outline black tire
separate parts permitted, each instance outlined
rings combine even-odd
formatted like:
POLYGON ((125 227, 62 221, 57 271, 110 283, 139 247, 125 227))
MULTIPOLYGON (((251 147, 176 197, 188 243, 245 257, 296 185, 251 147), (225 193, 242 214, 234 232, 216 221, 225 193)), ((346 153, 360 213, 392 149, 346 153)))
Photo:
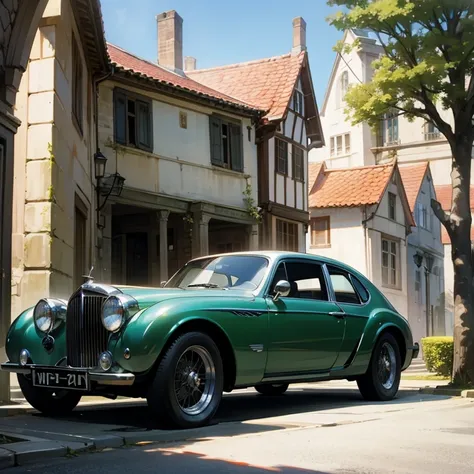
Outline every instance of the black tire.
POLYGON ((401 362, 399 345, 394 337, 389 333, 384 333, 377 341, 373 351, 367 373, 357 379, 358 387, 363 398, 370 401, 388 401, 393 399, 397 394, 399 387, 401 376, 401 362), (379 365, 384 364, 387 369, 379 374, 379 365), (384 385, 384 377, 388 377, 385 381, 384 385))
POLYGON ((82 394, 78 392, 63 390, 56 391, 48 389, 40 388, 33 386, 31 379, 22 374, 17 374, 19 385, 25 398, 30 405, 45 415, 54 417, 57 416, 64 416, 70 414, 78 404, 82 398, 82 394))
MULTIPOLYGON (((155 376, 147 395, 148 406, 157 418, 160 425, 169 428, 195 428, 208 425, 219 407, 222 398, 223 388, 223 364, 219 349, 211 337, 204 333, 198 332, 189 332, 178 337, 167 350, 160 362, 155 376), (180 384, 180 396, 189 396, 190 391, 198 396, 200 392, 196 389, 196 385, 202 386, 200 380, 203 374, 202 369, 195 372, 184 361, 179 365, 182 356, 189 357, 188 352, 192 347, 193 357, 199 356, 206 371, 206 364, 208 376, 200 398, 191 407, 182 406, 189 398, 182 400, 180 405, 175 389, 175 372, 182 370, 180 384), (202 396, 207 391, 207 397, 202 396)), ((193 366, 199 368, 197 363, 193 366)))
POLYGON ((281 395, 286 392, 289 386, 289 384, 262 384, 260 385, 256 385, 255 388, 256 391, 263 395, 270 396, 274 396, 281 395))

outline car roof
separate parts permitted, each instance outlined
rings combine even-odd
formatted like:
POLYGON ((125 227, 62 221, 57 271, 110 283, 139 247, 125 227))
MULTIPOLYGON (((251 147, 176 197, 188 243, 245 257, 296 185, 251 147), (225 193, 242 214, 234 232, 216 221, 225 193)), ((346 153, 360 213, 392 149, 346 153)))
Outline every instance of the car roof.
POLYGON ((190 261, 197 261, 211 257, 234 256, 238 255, 247 256, 259 256, 266 257, 273 261, 283 258, 289 258, 296 257, 314 260, 330 264, 332 263, 353 270, 352 268, 343 262, 320 255, 316 254, 290 251, 268 250, 259 250, 257 251, 251 251, 231 252, 211 254, 193 259, 190 261))

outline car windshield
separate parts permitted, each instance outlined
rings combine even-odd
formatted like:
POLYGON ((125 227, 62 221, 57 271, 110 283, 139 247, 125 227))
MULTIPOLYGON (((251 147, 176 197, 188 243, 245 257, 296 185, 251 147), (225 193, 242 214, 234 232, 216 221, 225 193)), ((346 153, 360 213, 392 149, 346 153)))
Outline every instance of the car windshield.
POLYGON ((267 259, 257 256, 236 255, 232 256, 221 256, 211 257, 190 262, 183 267, 166 283, 165 288, 212 288, 250 290, 257 288, 261 282, 268 264, 267 259))

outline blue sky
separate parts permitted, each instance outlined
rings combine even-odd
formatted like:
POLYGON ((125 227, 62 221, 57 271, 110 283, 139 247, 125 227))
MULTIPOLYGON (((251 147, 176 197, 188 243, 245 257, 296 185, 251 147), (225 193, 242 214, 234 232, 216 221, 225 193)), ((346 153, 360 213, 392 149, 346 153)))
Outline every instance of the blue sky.
POLYGON ((168 10, 176 10, 183 19, 183 55, 197 57, 197 68, 205 68, 285 54, 292 49, 292 18, 302 16, 307 23, 307 43, 314 86, 319 107, 321 107, 335 55, 332 49, 336 42, 342 37, 342 33, 330 26, 326 19, 334 10, 326 5, 326 0, 307 0, 291 1, 275 0, 271 2, 260 0, 240 0, 234 2, 210 0, 101 0, 107 41, 117 45, 143 58, 155 62, 157 55, 157 29, 155 15, 168 10))

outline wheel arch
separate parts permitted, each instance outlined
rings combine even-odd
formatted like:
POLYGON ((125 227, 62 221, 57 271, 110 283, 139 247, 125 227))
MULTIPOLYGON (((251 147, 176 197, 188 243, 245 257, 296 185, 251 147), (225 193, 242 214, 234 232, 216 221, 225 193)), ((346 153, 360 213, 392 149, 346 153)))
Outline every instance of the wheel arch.
POLYGON ((402 368, 404 366, 407 353, 407 344, 403 333, 400 328, 393 324, 386 324, 379 329, 376 334, 373 347, 374 347, 378 340, 385 334, 390 334, 394 337, 397 342, 399 346, 400 354, 400 363, 402 368))
POLYGON ((170 331, 160 352, 154 365, 155 371, 164 355, 176 338, 186 333, 194 331, 203 332, 213 339, 218 348, 221 355, 224 371, 224 391, 231 392, 235 384, 237 372, 237 364, 235 354, 228 336, 221 326, 216 323, 204 318, 190 318, 174 326, 170 331))

